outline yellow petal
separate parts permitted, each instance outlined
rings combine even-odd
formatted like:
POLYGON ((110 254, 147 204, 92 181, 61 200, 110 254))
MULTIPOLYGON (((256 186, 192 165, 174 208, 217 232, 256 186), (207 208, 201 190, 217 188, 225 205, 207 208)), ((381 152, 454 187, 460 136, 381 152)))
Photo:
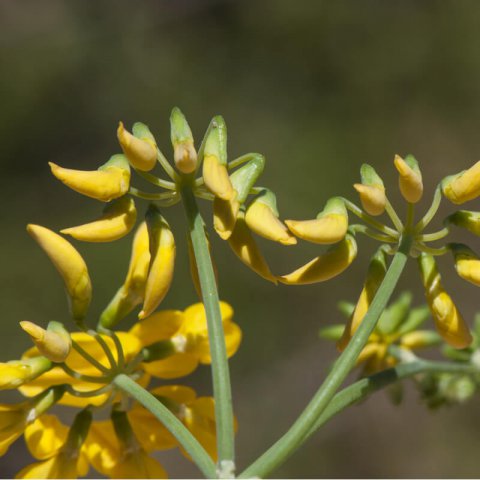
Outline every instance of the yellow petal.
POLYGON ((171 339, 178 332, 184 320, 184 314, 182 311, 174 310, 167 310, 157 312, 142 321, 135 324, 129 332, 132 335, 138 338, 142 345, 144 346, 150 345, 159 341, 171 339))
POLYGON ((142 449, 137 452, 127 453, 122 456, 119 461, 108 474, 113 478, 135 479, 139 478, 148 479, 164 479, 168 478, 167 473, 159 462, 155 459, 151 457, 142 449))
POLYGON ((460 277, 472 283, 477 286, 480 286, 480 259, 472 255, 463 255, 461 254, 455 257, 455 267, 457 272, 460 277))
MULTIPOLYGON (((203 303, 195 303, 184 310, 184 320, 181 327, 180 332, 184 334, 207 334, 207 320, 205 310, 203 303)), ((227 302, 221 301, 219 303, 223 323, 230 322, 233 317, 233 308, 227 302)))
POLYGON ((196 397, 196 393, 194 389, 186 386, 180 385, 167 385, 152 389, 151 392, 154 395, 158 397, 165 397, 178 404, 185 404, 193 402, 196 397))
POLYGON ((213 155, 205 155, 203 162, 203 178, 207 187, 215 196, 227 201, 233 197, 234 191, 228 173, 226 165, 221 164, 217 156, 213 155))
POLYGON ((147 171, 151 170, 155 167, 157 159, 157 150, 155 142, 148 138, 137 138, 125 129, 123 123, 119 121, 119 126, 117 130, 117 136, 121 147, 125 155, 133 167, 142 171, 147 171))
POLYGON ((333 278, 343 272, 352 262, 355 258, 357 253, 357 248, 355 240, 352 236, 347 234, 344 240, 330 248, 326 253, 313 259, 305 265, 301 267, 289 274, 278 277, 279 281, 285 284, 294 285, 301 285, 322 282, 333 278))
POLYGON ((27 228, 28 233, 34 238, 50 259, 62 277, 71 302, 71 308, 73 317, 77 320, 81 320, 85 315, 90 304, 92 291, 91 283, 86 264, 81 256, 78 252, 69 242, 59 235, 44 227, 30 224, 27 228))
POLYGON ((246 265, 263 278, 276 284, 277 280, 270 270, 270 269, 259 249, 248 227, 245 222, 245 218, 243 212, 239 212, 233 233, 228 240, 230 246, 239 259, 246 265))
POLYGON ((68 187, 86 196, 102 201, 107 202, 124 195, 129 191, 130 177, 130 170, 113 165, 107 167, 101 170, 89 171, 75 170, 63 168, 51 162, 49 162, 53 175, 68 187))
POLYGON ((237 193, 235 192, 229 200, 223 200, 216 196, 213 203, 214 221, 214 227, 219 236, 224 240, 227 240, 232 234, 240 207, 240 205, 237 199, 237 193))
POLYGON ((79 474, 77 466, 78 462, 78 458, 74 459, 64 454, 60 454, 42 462, 35 463, 27 466, 18 473, 15 478, 20 479, 74 479, 78 478, 79 474))
POLYGON ((37 459, 42 460, 50 457, 56 455, 64 444, 67 438, 69 429, 59 421, 57 417, 53 415, 44 414, 25 428, 25 441, 30 452, 37 459))
POLYGON ((476 198, 480 195, 480 160, 473 165, 473 166, 456 176, 447 179, 442 186, 444 195, 452 202, 455 204, 461 204, 476 198))
POLYGON ((52 362, 44 357, 38 356, 30 359, 26 359, 19 361, 10 361, 6 363, 0 363, 0 390, 17 388, 23 384, 37 377, 52 368, 52 362))
POLYGON ((340 214, 329 214, 320 218, 302 221, 289 220, 285 220, 285 224, 287 225, 291 232, 299 238, 317 244, 329 244, 336 243, 344 238, 348 227, 348 217, 340 214))
POLYGON ((137 215, 133 198, 124 197, 106 208, 104 213, 98 220, 82 225, 61 230, 61 233, 70 235, 78 240, 90 242, 108 242, 116 240, 128 234, 135 224, 137 215))
POLYGON ((197 355, 192 353, 174 353, 174 354, 164 359, 154 361, 146 363, 143 363, 144 370, 151 375, 158 378, 169 379, 179 378, 190 374, 197 368, 199 361, 197 355))
POLYGON ((150 239, 151 262, 145 288, 145 296, 142 311, 138 314, 139 319, 143 319, 152 314, 164 298, 169 290, 173 276, 176 250, 173 234, 167 222, 162 217, 162 223, 159 229, 155 229, 151 232, 150 239))
POLYGON ((278 242, 284 245, 293 245, 297 243, 295 236, 291 235, 287 228, 277 217, 269 206, 262 202, 258 201, 254 201, 246 211, 245 219, 247 224, 250 229, 259 235, 270 240, 278 242))
POLYGON ((9 447, 16 439, 22 435, 27 424, 27 417, 29 409, 28 410, 24 402, 23 404, 0 404, 0 457, 6 453, 9 447))
POLYGON ((380 185, 374 185, 354 184, 354 188, 356 189, 359 194, 362 205, 365 211, 371 215, 376 216, 383 214, 385 210, 386 205, 386 201, 385 188, 380 185))
POLYGON ((421 198, 423 194, 423 184, 421 175, 410 167, 405 161, 405 160, 398 155, 396 155, 394 159, 394 163, 399 173, 399 187, 403 197, 410 203, 417 203, 421 198))

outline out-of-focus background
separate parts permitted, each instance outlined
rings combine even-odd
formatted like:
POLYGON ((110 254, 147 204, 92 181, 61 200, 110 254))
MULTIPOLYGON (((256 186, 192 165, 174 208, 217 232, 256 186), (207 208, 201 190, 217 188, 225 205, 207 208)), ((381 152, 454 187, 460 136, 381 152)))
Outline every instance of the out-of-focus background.
MULTIPOLYGON (((391 201, 404 211, 392 162, 394 154, 414 153, 421 164, 426 193, 419 209, 427 208, 437 181, 472 164, 480 156, 480 2, 473 0, 410 1, 342 0, 293 2, 289 0, 188 0, 162 1, 5 0, 0 3, 0 128, 1 186, 0 287, 2 308, 0 361, 17 358, 30 342, 17 326, 24 318, 44 325, 51 319, 69 322, 62 284, 49 261, 24 231, 29 221, 55 229, 84 223, 99 214, 102 206, 65 188, 49 174, 47 160, 72 168, 94 169, 119 150, 115 133, 118 121, 148 123, 164 153, 171 155, 168 118, 174 104, 184 111, 198 141, 214 114, 223 114, 229 129, 229 158, 255 150, 267 156, 267 167, 260 183, 276 191, 282 218, 313 218, 331 195, 342 195, 357 200, 351 185, 359 179, 359 167, 364 161, 373 165, 384 179, 391 201)), ((237 437, 239 469, 245 466, 286 430, 316 389, 336 354, 333 346, 317 339, 320 326, 343 320, 335 307, 340 299, 356 299, 374 244, 360 237, 360 256, 345 274, 327 283, 303 287, 274 286, 259 278, 235 259, 227 244, 212 236, 214 255, 220 272, 221 298, 232 303, 244 334, 243 346, 231 362, 235 407, 240 426, 237 437)), ((401 406, 393 407, 382 392, 333 421, 274 474, 281 477, 479 477, 478 459, 480 415, 477 398, 461 407, 430 412, 421 404, 417 394, 410 390, 401 406)), ((88 263, 94 286, 92 323, 124 279, 129 257, 131 237, 109 244, 76 244, 88 263)), ((177 233, 178 255, 174 284, 162 307, 183 308, 197 300, 189 279, 183 213, 178 206, 164 213, 177 233)), ((303 242, 292 248, 259 241, 275 273, 285 273, 322 249, 303 242)), ((450 258, 440 261, 445 281, 469 323, 480 306, 477 288, 457 280, 450 258)), ((10 477, 30 460, 21 440, 0 461, 0 477, 10 477)), ((171 477, 195 477, 199 473, 177 453, 161 455, 171 477)), ((399 288, 412 288, 417 305, 424 301, 416 266, 412 261, 399 288)), ((205 367, 184 381, 205 395, 210 393, 209 370, 205 367)), ((3 392, 1 401, 15 398, 3 392)), ((204 210, 210 219, 210 204, 204 210)))

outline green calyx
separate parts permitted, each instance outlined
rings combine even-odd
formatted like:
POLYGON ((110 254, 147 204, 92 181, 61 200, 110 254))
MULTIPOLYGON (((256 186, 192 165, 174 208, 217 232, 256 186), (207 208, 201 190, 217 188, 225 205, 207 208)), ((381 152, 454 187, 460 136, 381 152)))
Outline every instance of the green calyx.
POLYGON ((373 186, 377 186, 379 185, 383 187, 384 185, 382 180, 380 176, 376 172, 374 168, 368 164, 362 164, 360 171, 361 179, 361 183, 365 185, 373 186))
POLYGON ((244 203, 248 196, 251 189, 264 170, 265 162, 265 157, 260 154, 256 154, 250 161, 230 175, 230 180, 237 193, 237 199, 240 203, 244 203))
POLYGON ((203 156, 211 155, 216 157, 221 165, 227 165, 227 129, 223 117, 219 116, 215 116, 212 120, 209 132, 205 140, 205 144, 203 152, 203 156))

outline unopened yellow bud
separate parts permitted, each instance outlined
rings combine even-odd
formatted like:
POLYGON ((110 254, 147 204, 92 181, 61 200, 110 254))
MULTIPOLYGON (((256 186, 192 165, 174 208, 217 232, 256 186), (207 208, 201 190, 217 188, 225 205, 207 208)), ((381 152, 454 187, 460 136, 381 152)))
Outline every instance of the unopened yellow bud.
POLYGON ((197 167, 197 153, 194 147, 194 142, 191 130, 185 117, 178 107, 173 107, 170 118, 171 130, 171 139, 174 150, 174 161, 177 168, 181 173, 189 174, 195 171, 197 167))
POLYGON ((454 256, 456 270, 459 276, 465 280, 470 282, 477 286, 480 286, 480 259, 470 248, 465 245, 459 244, 451 244, 450 247, 454 256))
POLYGON ((30 224, 27 228, 28 233, 34 238, 50 259, 63 279, 70 301, 71 312, 74 319, 79 320, 83 319, 87 311, 90 304, 92 292, 91 283, 86 264, 81 256, 78 252, 69 242, 59 235, 44 227, 30 224))
POLYGON ((128 234, 132 229, 135 224, 137 215, 134 200, 128 197, 124 197, 108 205, 105 209, 104 213, 98 220, 82 225, 61 230, 61 233, 70 235, 78 240, 90 242, 107 242, 116 240, 128 234))
POLYGON ((466 229, 475 235, 480 236, 480 212, 461 210, 459 210, 446 218, 446 223, 455 225, 462 228, 466 229))
POLYGON ((409 155, 404 159, 397 154, 394 159, 394 163, 399 173, 399 187, 402 194, 406 201, 412 203, 417 203, 421 198, 423 194, 423 185, 421 173, 418 167, 418 163, 413 156, 409 155))
POLYGON ((122 161, 123 155, 114 155, 110 161, 98 170, 92 171, 86 171, 69 169, 63 168, 51 162, 49 162, 53 175, 68 187, 82 194, 95 199, 106 202, 124 195, 128 192, 130 183, 130 172, 127 160, 122 161))
POLYGON ((15 389, 25 383, 34 379, 52 367, 52 362, 47 358, 38 356, 18 361, 18 360, 11 361, 4 363, 0 363, 0 390, 9 389, 15 389))
POLYGON ((149 234, 151 260, 147 279, 145 287, 145 297, 142 311, 139 314, 139 319, 143 319, 151 315, 161 302, 169 290, 173 276, 176 249, 173 234, 166 220, 161 216, 156 207, 150 206, 146 218, 149 234))
POLYGON ((131 257, 127 275, 125 281, 100 317, 100 325, 106 328, 110 328, 117 323, 132 311, 135 307, 143 302, 145 293, 145 287, 148 275, 151 256, 149 246, 149 236, 146 222, 142 222, 135 232, 133 241, 131 257))
POLYGON ((67 331, 56 322, 50 322, 49 327, 47 330, 29 321, 22 321, 20 324, 21 328, 29 335, 36 346, 39 352, 53 362, 63 362, 67 357, 71 349, 71 341, 70 336, 67 331))
POLYGON ((470 168, 454 176, 448 177, 442 182, 442 189, 445 196, 454 204, 461 204, 480 196, 480 161, 478 161, 470 168))
POLYGON ((300 268, 289 274, 277 277, 279 281, 285 284, 292 285, 300 285, 309 284, 326 281, 340 274, 352 263, 356 256, 357 252, 357 246, 355 240, 352 235, 347 234, 345 238, 339 243, 330 247, 326 253, 315 258, 300 268))
POLYGON ((138 122, 134 126, 134 135, 133 135, 125 129, 123 123, 119 121, 119 126, 117 130, 117 136, 121 147, 124 153, 133 167, 142 171, 150 171, 155 167, 157 159, 157 147, 154 139, 146 126, 138 122))
POLYGON ((242 262, 263 278, 276 284, 277 280, 270 270, 270 269, 258 247, 245 221, 245 215, 243 211, 240 211, 237 217, 237 220, 232 234, 227 241, 234 252, 242 262))
POLYGON ((383 250, 378 250, 371 259, 369 265, 366 279, 361 293, 354 310, 345 328, 342 336, 337 343, 337 347, 339 351, 343 351, 358 328, 369 308, 377 291, 385 276, 387 267, 383 250))
POLYGON ((364 210, 369 214, 373 216, 377 216, 382 214, 385 210, 386 205, 386 201, 385 188, 380 185, 365 185, 356 183, 354 186, 355 190, 359 193, 360 199, 364 210))
POLYGON ((299 238, 317 244, 328 244, 337 243, 345 237, 348 226, 348 215, 346 209, 342 200, 338 198, 332 198, 327 203, 323 211, 313 220, 298 221, 292 220, 285 220, 285 224, 288 226, 289 230, 299 238))
POLYGON ((213 203, 214 223, 214 227, 219 236, 224 240, 227 240, 231 235, 233 231, 237 217, 240 208, 240 204, 237 199, 237 194, 235 191, 234 194, 229 200, 223 200, 216 196, 213 203))
POLYGON ((263 193, 254 200, 248 208, 246 212, 245 219, 247 224, 250 229, 259 235, 267 239, 278 242, 284 245, 293 245, 297 243, 296 238, 292 235, 284 224, 279 220, 276 205, 275 195, 272 192, 265 189, 263 193))

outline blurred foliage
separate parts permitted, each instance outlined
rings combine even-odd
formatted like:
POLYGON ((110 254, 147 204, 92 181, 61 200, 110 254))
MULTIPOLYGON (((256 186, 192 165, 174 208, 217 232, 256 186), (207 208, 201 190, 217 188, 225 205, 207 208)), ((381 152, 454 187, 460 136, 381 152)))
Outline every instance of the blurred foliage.
MULTIPOLYGON (((82 0, 6 1, 0 2, 0 145, 2 202, 2 273, 0 278, 5 320, 1 340, 2 360, 16 357, 29 342, 16 325, 19 320, 66 320, 66 304, 58 275, 23 230, 27 222, 39 223, 54 229, 81 223, 99 213, 98 205, 66 189, 48 175, 47 160, 72 168, 95 168, 118 150, 115 132, 118 121, 149 123, 165 153, 169 153, 168 118, 171 107, 177 104, 187 116, 198 141, 213 114, 222 113, 228 125, 230 158, 244 151, 259 151, 268 157, 263 182, 277 193, 282 217, 308 218, 320 211, 329 195, 344 195, 356 200, 351 184, 358 180, 361 162, 370 162, 383 177, 393 204, 399 197, 392 155, 413 152, 421 163, 427 195, 443 176, 463 169, 478 159, 480 111, 480 4, 475 0, 444 0, 388 2, 379 0, 333 0, 294 2, 287 0, 145 0, 141 2, 110 0, 87 2, 82 0)), ((244 465, 283 432, 313 392, 334 353, 316 340, 318 326, 338 320, 334 305, 342 298, 353 299, 358 294, 372 246, 362 238, 359 258, 345 274, 327 284, 304 287, 272 287, 235 261, 226 244, 214 238, 215 257, 219 267, 222 298, 232 303, 245 334, 243 347, 232 363, 236 409, 239 420, 239 464, 244 465)), ((283 477, 479 476, 474 456, 480 447, 476 425, 479 415, 472 406, 429 414, 412 402, 394 410, 380 395, 333 422, 276 474, 283 477)), ((107 245, 78 245, 91 269, 95 299, 91 312, 100 312, 122 281, 127 268, 130 239, 107 245)), ((177 234, 179 252, 174 285, 163 306, 183 308, 197 299, 189 282, 182 210, 175 208, 165 213, 177 234)), ((283 273, 319 250, 306 244, 295 249, 261 243, 275 272, 283 273)), ((450 264, 443 275, 468 321, 479 307, 475 287, 457 282, 450 264)), ((196 475, 191 466, 173 459, 165 462, 172 476, 196 475)), ((209 375, 206 369, 192 380, 201 392, 209 391, 209 375)), ((408 272, 400 287, 420 288, 419 281, 408 272)), ((17 468, 0 459, 1 475, 12 476, 17 468)))

